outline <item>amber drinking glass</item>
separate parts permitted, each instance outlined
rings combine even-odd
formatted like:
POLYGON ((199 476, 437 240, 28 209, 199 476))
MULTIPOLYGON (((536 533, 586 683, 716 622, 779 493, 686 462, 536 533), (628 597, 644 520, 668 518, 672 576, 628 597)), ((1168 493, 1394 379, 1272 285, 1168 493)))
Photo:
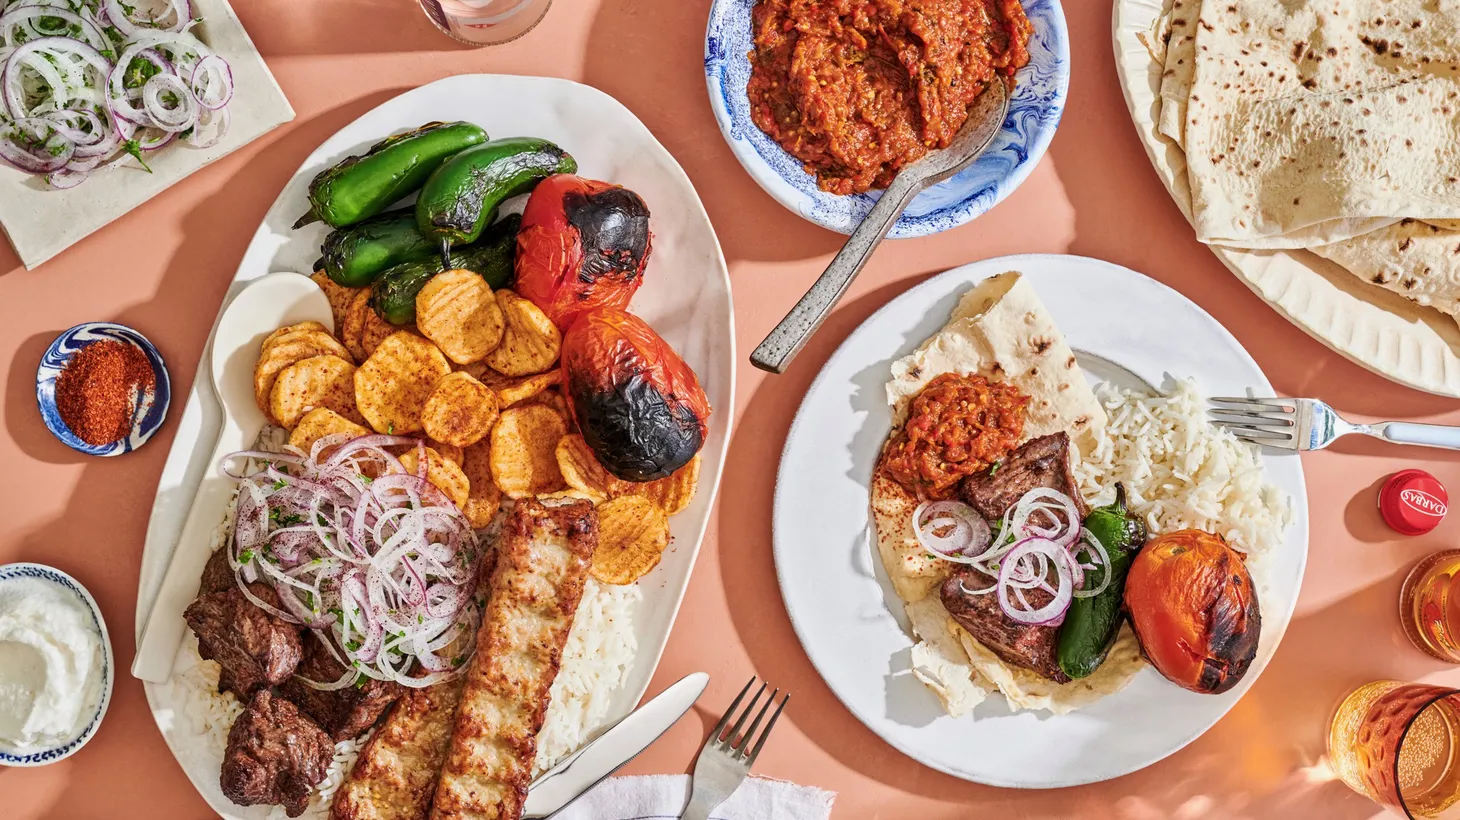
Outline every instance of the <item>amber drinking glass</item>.
POLYGON ((1452 663, 1460 663, 1460 550, 1447 550, 1430 555, 1415 566, 1403 584, 1400 600, 1400 620, 1406 635, 1417 648, 1441 660, 1452 663))
POLYGON ((1330 762, 1337 775, 1351 788, 1399 814, 1418 820, 1449 820, 1460 817, 1460 690, 1414 683, 1380 681, 1358 688, 1343 701, 1333 717, 1328 743, 1330 762))

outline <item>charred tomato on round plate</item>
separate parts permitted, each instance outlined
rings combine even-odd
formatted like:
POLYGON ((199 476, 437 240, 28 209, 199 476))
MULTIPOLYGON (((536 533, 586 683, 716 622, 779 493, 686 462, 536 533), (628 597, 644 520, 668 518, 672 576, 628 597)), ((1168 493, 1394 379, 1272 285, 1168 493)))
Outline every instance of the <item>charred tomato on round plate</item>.
POLYGON ((1163 534, 1146 545, 1129 568, 1124 594, 1127 614, 1145 655, 1161 674, 1173 682, 1195 692, 1217 694, 1231 689, 1246 674, 1257 652, 1261 628, 1261 617, 1256 592, 1242 555, 1230 547, 1222 537, 1192 528, 1163 534))
POLYGON ((700 449, 708 432, 709 402, 693 370, 646 322, 618 308, 599 308, 578 316, 563 338, 561 360, 564 382, 575 416, 587 444, 608 471, 622 480, 644 482, 666 477, 689 462, 700 449))
POLYGON ((631 190, 612 184, 564 174, 546 178, 533 192, 525 208, 518 240, 516 267, 516 290, 543 310, 560 329, 567 330, 577 315, 598 307, 626 308, 640 284, 651 250, 652 237, 649 226, 649 210, 643 199, 631 190))

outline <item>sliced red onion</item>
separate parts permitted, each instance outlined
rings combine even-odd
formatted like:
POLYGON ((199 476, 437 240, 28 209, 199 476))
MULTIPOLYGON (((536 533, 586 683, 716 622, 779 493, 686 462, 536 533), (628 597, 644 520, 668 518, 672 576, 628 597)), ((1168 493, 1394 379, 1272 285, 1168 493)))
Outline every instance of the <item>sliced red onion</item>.
POLYGON ((939 558, 957 563, 975 564, 990 543, 991 533, 987 523, 969 506, 956 501, 923 502, 914 512, 913 523, 915 535, 920 545, 939 558))
MULTIPOLYGON (((12 119, 21 119, 31 114, 22 97, 20 70, 27 67, 40 73, 52 87, 57 109, 66 107, 71 99, 59 96, 66 83, 60 79, 58 69, 47 61, 46 54, 60 58, 67 56, 76 57, 103 80, 112 73, 112 66, 98 50, 82 41, 61 37, 42 37, 15 48, 7 60, 2 81, 6 106, 12 119)), ((87 102, 99 102, 98 98, 87 102)))
MULTIPOLYGON (((223 472, 241 478, 231 562, 242 581, 251 576, 268 583, 280 597, 279 617, 318 630, 351 670, 350 683, 361 675, 420 687, 459 674, 458 665, 435 655, 466 630, 474 630, 481 615, 475 597, 478 546, 469 522, 444 494, 419 475, 388 471, 401 462, 383 446, 423 447, 416 439, 391 436, 367 436, 352 440, 341 438, 311 448, 310 454, 285 453, 244 475, 249 462, 270 458, 257 452, 236 453, 224 459, 223 472)), ((313 681, 315 688, 336 688, 339 682, 313 681)))
MULTIPOLYGON (((1080 531, 1080 540, 1069 550, 1074 568, 1082 571, 1102 569, 1100 582, 1092 589, 1078 589, 1072 594, 1077 598, 1094 597, 1107 589, 1111 582, 1111 562, 1107 549, 1090 530, 1082 527, 1080 531), (1094 552, 1097 559, 1087 567, 1079 563, 1079 553, 1086 550, 1094 552)), ((1083 581, 1077 585, 1083 587, 1083 581)))
POLYGON ((103 7, 109 23, 125 36, 130 37, 150 31, 183 32, 193 20, 189 0, 169 0, 167 11, 150 20, 135 20, 127 14, 126 5, 120 0, 104 0, 103 7), (159 21, 167 20, 171 16, 172 22, 165 25, 158 25, 159 21))
MULTIPOLYGON (((82 33, 83 42, 98 50, 109 49, 110 43, 95 24, 81 15, 57 6, 28 5, 11 8, 0 15, 0 41, 7 45, 16 45, 10 31, 15 24, 44 17, 60 19, 78 27, 82 33)), ((29 27, 32 33, 39 36, 52 36, 65 37, 69 35, 41 31, 33 22, 29 27)))
POLYGON ((199 60, 191 77, 190 86, 200 105, 205 109, 216 110, 223 108, 231 101, 234 93, 233 77, 230 65, 222 58, 216 55, 208 55, 199 60))
POLYGON ((174 74, 158 74, 149 79, 143 89, 143 108, 150 117, 154 126, 168 132, 180 132, 193 127, 198 120, 199 106, 196 99, 183 81, 174 74), (164 95, 170 95, 173 102, 164 101, 164 95))
POLYGON ((0 127, 0 158, 23 171, 38 174, 50 174, 61 170, 70 162, 75 153, 75 144, 59 133, 46 122, 33 119, 25 119, 0 127))
POLYGON ((1052 625, 1060 622, 1073 599, 1074 583, 1071 571, 1072 559, 1062 545, 1044 538, 1028 538, 1018 543, 1001 560, 998 581, 998 601, 1003 612, 1011 619, 1029 625, 1052 625), (1041 580, 1045 580, 1051 564, 1058 578, 1052 598, 1046 605, 1037 608, 1029 607, 1021 589, 1010 584, 1016 570, 1026 559, 1044 565, 1044 570, 1036 573, 1041 580), (1010 589, 1020 593, 1016 596, 1024 601, 1025 607, 1016 606, 1010 599, 1010 589))

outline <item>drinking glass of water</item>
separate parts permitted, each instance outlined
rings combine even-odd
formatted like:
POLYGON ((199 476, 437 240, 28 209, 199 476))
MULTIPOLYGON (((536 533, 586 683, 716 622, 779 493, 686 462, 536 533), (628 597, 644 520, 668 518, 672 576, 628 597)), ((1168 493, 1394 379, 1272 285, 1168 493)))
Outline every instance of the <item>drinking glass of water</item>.
POLYGON ((455 39, 476 46, 494 45, 508 42, 524 35, 542 21, 553 0, 418 0, 427 15, 438 28, 455 39))

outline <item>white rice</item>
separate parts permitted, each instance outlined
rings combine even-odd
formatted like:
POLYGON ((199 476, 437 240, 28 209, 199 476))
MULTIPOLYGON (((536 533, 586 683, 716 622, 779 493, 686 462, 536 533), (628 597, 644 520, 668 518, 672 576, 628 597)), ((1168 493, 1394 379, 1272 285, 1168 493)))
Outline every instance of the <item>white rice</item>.
POLYGON ((1143 516, 1153 534, 1192 527, 1221 535, 1234 547, 1257 558, 1277 548, 1294 517, 1292 499, 1266 480, 1258 449, 1207 423, 1204 399, 1191 381, 1178 381, 1169 396, 1124 390, 1103 382, 1094 389, 1110 420, 1094 452, 1083 454, 1075 472, 1082 493, 1093 507, 1113 502, 1116 483, 1124 484, 1131 508, 1143 516))
MULTIPOLYGON (((562 668, 551 690, 551 700, 538 741, 538 753, 533 772, 534 776, 580 748, 604 725, 611 703, 623 686, 638 648, 631 617, 643 594, 638 586, 601 585, 589 580, 565 649, 562 668)), ((195 637, 189 632, 171 683, 176 693, 180 732, 203 738, 216 770, 221 767, 230 728, 245 709, 232 693, 218 693, 217 686, 220 669, 217 663, 199 658, 195 637)), ((334 794, 352 768, 369 734, 337 744, 332 764, 302 817, 308 820, 326 820, 334 794)), ((275 806, 267 816, 269 820, 285 820, 284 808, 275 806)))

